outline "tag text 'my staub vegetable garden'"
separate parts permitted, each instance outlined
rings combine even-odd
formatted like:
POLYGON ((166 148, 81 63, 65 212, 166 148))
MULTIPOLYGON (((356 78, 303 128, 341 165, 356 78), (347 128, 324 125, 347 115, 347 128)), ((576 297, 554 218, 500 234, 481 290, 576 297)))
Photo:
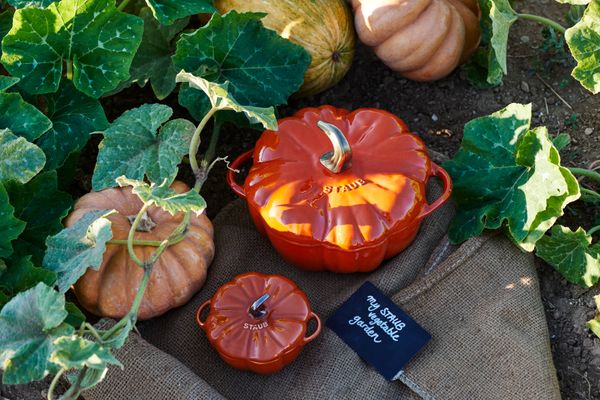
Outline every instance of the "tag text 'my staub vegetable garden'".
MULTIPOLYGON (((220 125, 227 123, 276 130, 275 106, 281 105, 303 85, 303 78, 311 60, 307 51, 262 26, 263 14, 230 12, 222 16, 215 13, 206 25, 196 30, 187 27, 196 15, 216 12, 211 0, 0 0, 0 38, 2 42, 0 93, 0 358, 4 384, 21 384, 54 375, 48 397, 52 398, 60 378, 67 378, 72 384, 62 398, 71 399, 103 380, 109 365, 121 365, 110 351, 123 346, 139 315, 144 293, 155 264, 169 247, 183 241, 193 218, 204 211, 206 203, 199 193, 215 163, 224 160, 216 156, 220 125), (65 293, 89 268, 98 269, 108 245, 123 245, 143 276, 127 313, 108 329, 96 329, 75 306, 65 300, 65 293), (114 239, 109 217, 118 211, 111 208, 89 212, 64 230, 62 222, 74 204, 65 190, 76 159, 92 134, 103 136, 92 181, 94 190, 129 186, 142 204, 134 215, 127 215, 132 224, 126 239, 114 239), (179 102, 197 122, 171 118, 174 110, 163 104, 148 104, 126 112, 110 124, 98 99, 113 96, 132 84, 150 85, 158 101, 178 90, 179 102), (168 234, 155 241, 137 241, 134 236, 146 223, 149 207, 157 207, 172 215, 184 213, 180 223, 168 234), (176 192, 172 187, 183 160, 188 162, 196 181, 193 188, 176 192), (212 119, 213 127, 207 152, 198 157, 201 134, 212 119), (140 258, 133 246, 145 246, 154 250, 145 258, 140 258)), ((525 250, 533 250, 575 282, 590 286, 600 278, 600 249, 590 243, 596 227, 586 232, 553 225, 565 207, 583 193, 590 199, 598 194, 580 186, 571 173, 598 179, 600 175, 584 170, 568 170, 561 166, 557 149, 543 128, 530 129, 530 108, 513 104, 503 111, 471 122, 465 129, 465 146, 448 165, 456 183, 458 214, 451 228, 451 237, 457 242, 505 225, 510 237, 525 250), (506 151, 503 158, 486 148, 491 143, 500 143, 506 151), (545 175, 555 177, 552 188, 541 184, 545 175), (485 194, 473 192, 485 180, 485 194), (516 212, 525 206, 530 213, 525 215, 516 212), (512 172, 499 177, 498 169, 512 172), (561 246, 553 245, 553 241, 573 246, 561 246)), ((516 18, 535 20, 562 32, 566 29, 545 19, 516 13, 507 0, 481 0, 484 44, 467 68, 470 79, 479 86, 497 85, 506 71, 508 30, 516 18)), ((573 76, 592 92, 600 91, 600 63, 595 55, 600 47, 600 1, 558 1, 587 6, 578 23, 564 34, 578 64, 573 76)), ((600 335, 600 320, 589 323, 600 335)))

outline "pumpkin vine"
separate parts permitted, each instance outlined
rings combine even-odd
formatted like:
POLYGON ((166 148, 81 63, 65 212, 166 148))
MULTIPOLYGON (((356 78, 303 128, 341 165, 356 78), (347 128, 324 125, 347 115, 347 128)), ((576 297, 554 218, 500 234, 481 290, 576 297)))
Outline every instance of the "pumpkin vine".
POLYGON ((148 7, 129 7, 129 0, 90 0, 87 8, 79 8, 76 0, 60 0, 39 5, 34 1, 1 14, 16 21, 8 32, 3 32, 2 59, 5 68, 16 77, 0 78, 0 114, 7 129, 0 130, 0 150, 6 142, 15 147, 14 158, 24 160, 19 171, 0 169, 0 229, 11 228, 0 237, 0 276, 5 272, 33 278, 26 282, 16 282, 14 288, 0 285, 0 333, 0 356, 4 384, 22 384, 53 375, 47 397, 52 400, 65 378, 71 383, 61 399, 74 399, 103 380, 110 365, 122 366, 111 352, 123 346, 139 319, 149 318, 146 293, 158 266, 163 267, 164 254, 186 241, 195 240, 194 246, 208 246, 204 269, 186 295, 177 300, 182 304, 201 286, 214 251, 211 223, 203 214, 207 204, 199 194, 215 164, 228 158, 216 156, 220 127, 225 123, 277 129, 274 106, 284 104, 289 96, 300 88, 311 58, 304 49, 262 26, 260 14, 229 12, 226 16, 214 15, 209 23, 193 32, 182 33, 193 14, 215 11, 210 0, 180 1, 176 6, 164 7, 165 0, 146 0, 148 7), (136 268, 138 279, 119 283, 128 288, 128 300, 113 315, 115 323, 104 330, 89 323, 79 309, 66 301, 64 294, 85 277, 89 268, 102 273, 105 253, 125 245, 132 268, 136 268), (73 205, 69 195, 58 190, 56 169, 64 167, 70 157, 77 157, 89 139, 89 133, 103 136, 92 180, 93 191, 107 190, 128 196, 128 205, 137 197, 142 202, 131 217, 109 201, 106 209, 76 208, 66 220, 64 230, 61 223, 73 205), (53 210, 47 214, 49 230, 38 240, 46 246, 34 255, 17 253, 11 244, 28 227, 14 216, 15 209, 8 200, 12 190, 19 190, 21 195, 33 196, 42 184, 53 210), (163 104, 146 104, 125 112, 110 124, 97 98, 116 94, 133 83, 142 86, 150 80, 157 99, 165 98, 181 81, 180 102, 199 121, 197 125, 185 119, 171 119, 174 110, 163 104), (30 49, 49 45, 37 42, 21 48, 17 44, 29 39, 25 25, 43 32, 46 19, 60 20, 65 11, 72 10, 71 26, 111 26, 105 29, 76 31, 51 38, 56 47, 53 51, 30 54, 30 49), (243 71, 243 78, 232 83, 207 73, 206 65, 220 65, 243 71), (175 180, 186 155, 195 178, 193 189, 175 180), (148 223, 148 232, 163 223, 174 222, 157 239, 142 229, 152 213, 163 216, 155 225, 148 223), (201 159, 198 155, 202 134, 212 119, 213 125, 209 148, 201 159), (233 31, 255 43, 254 48, 240 47, 233 31), (129 222, 126 230, 118 231, 112 221, 129 222), (39 70, 41 65, 56 65, 51 73, 39 70), (22 66, 16 59, 33 59, 32 65, 22 66), (215 54, 232 54, 231 59, 215 59, 215 54), (42 54, 52 54, 53 59, 41 59, 42 54), (27 328, 34 321, 39 331, 27 328), (22 130, 22 121, 27 121, 28 130, 22 130), (30 336, 24 339, 20 331, 27 331, 30 336), (270 57, 255 57, 258 52, 270 57), (19 93, 10 89, 17 84, 19 93), (20 113, 7 112, 18 108, 20 113), (72 114, 82 117, 69 119, 72 114))

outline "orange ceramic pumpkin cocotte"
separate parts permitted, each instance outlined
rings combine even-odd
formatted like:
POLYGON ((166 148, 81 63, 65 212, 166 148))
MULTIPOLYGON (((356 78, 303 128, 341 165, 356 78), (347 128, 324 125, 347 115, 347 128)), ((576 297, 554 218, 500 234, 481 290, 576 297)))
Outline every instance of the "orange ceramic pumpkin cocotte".
POLYGON ((232 168, 237 168, 252 156, 254 162, 242 187, 236 183, 234 172, 229 172, 228 181, 236 193, 247 201, 251 215, 259 231, 267 235, 277 251, 290 262, 302 268, 315 271, 326 270, 344 273, 373 271, 382 261, 399 253, 409 245, 417 234, 421 221, 448 200, 451 190, 451 180, 448 173, 431 161, 422 140, 411 133, 403 121, 388 112, 375 109, 359 109, 352 112, 327 106, 301 110, 294 116, 280 120, 278 132, 268 130, 263 133, 254 150, 244 154, 232 163, 232 168), (443 179, 445 189, 443 195, 429 206, 426 201, 426 185, 432 174, 443 179))
POLYGON ((466 61, 479 45, 480 39, 480 12, 478 0, 352 0, 355 17, 355 27, 362 42, 373 47, 378 57, 392 69, 409 79, 420 81, 430 81, 440 79, 448 75, 461 63, 466 61))
POLYGON ((230 282, 222 286, 210 300, 201 305, 196 314, 198 324, 206 333, 209 340, 224 361, 235 368, 252 371, 261 374, 273 374, 295 360, 305 345, 315 339, 321 331, 321 321, 317 314, 312 312, 306 295, 294 282, 280 275, 264 275, 253 271, 236 277, 230 282), (316 326, 314 332, 307 336, 309 320, 315 320, 316 326), (210 311, 204 323, 201 319, 201 312, 210 305, 210 311))

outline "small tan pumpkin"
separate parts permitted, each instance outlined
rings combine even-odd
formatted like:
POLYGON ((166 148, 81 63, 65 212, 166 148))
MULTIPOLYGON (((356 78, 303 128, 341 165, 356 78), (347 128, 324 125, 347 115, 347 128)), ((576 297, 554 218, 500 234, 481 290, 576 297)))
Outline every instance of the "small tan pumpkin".
POLYGON ((214 5, 221 14, 233 10, 240 12, 263 12, 267 14, 262 20, 264 26, 277 32, 283 37, 305 48, 312 58, 311 63, 305 75, 304 83, 296 96, 310 96, 323 91, 335 85, 342 79, 349 69, 353 59, 355 48, 355 35, 352 22, 352 14, 343 0, 216 0, 214 5))
MULTIPOLYGON (((204 214, 197 217, 194 213, 184 240, 168 248, 155 264, 137 316, 140 320, 152 318, 162 314, 170 309, 183 305, 199 290, 205 281, 208 267, 212 261, 214 254, 213 229, 211 222, 204 214)), ((121 318, 129 311, 143 275, 143 271, 128 255, 127 246, 108 244, 99 270, 88 269, 74 286, 74 292, 81 305, 90 312, 97 315, 114 318, 121 318)), ((137 215, 142 206, 141 200, 132 192, 130 187, 106 189, 102 191, 88 193, 77 202, 74 211, 67 217, 66 226, 70 226, 90 211, 106 209, 114 209, 119 212, 108 217, 112 221, 113 240, 126 240, 131 226, 128 217, 137 215)), ((183 213, 173 216, 159 208, 154 206, 149 208, 147 214, 156 225, 148 232, 136 232, 135 240, 163 241, 179 225, 183 218, 183 213)), ((134 250, 139 258, 146 261, 156 248, 147 246, 136 246, 134 250)), ((171 188, 180 193, 190 190, 184 183, 176 181, 171 188)))
POLYGON ((355 16, 355 25, 358 35, 362 42, 374 48, 377 55, 385 64, 405 77, 416 81, 430 81, 440 79, 451 73, 460 63, 465 61, 478 47, 480 40, 480 27, 479 23, 480 13, 478 0, 352 0, 355 16))

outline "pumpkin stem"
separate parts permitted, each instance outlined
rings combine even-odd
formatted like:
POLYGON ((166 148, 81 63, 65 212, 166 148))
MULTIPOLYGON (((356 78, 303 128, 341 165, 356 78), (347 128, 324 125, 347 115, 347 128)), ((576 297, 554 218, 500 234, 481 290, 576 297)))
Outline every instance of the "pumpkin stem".
POLYGON ((594 234, 598 232, 600 232, 600 225, 599 225, 590 229, 587 233, 588 236, 592 236, 594 234))
MULTIPOLYGON (((140 220, 136 228, 137 233, 138 232, 151 232, 157 225, 151 218, 147 213, 147 211, 145 211, 142 215, 140 220)), ((136 219, 137 215, 131 215, 127 217, 129 221, 130 225, 132 225, 136 219)))
POLYGON ((341 59, 341 55, 338 51, 334 51, 331 57, 334 62, 339 62, 341 59))

